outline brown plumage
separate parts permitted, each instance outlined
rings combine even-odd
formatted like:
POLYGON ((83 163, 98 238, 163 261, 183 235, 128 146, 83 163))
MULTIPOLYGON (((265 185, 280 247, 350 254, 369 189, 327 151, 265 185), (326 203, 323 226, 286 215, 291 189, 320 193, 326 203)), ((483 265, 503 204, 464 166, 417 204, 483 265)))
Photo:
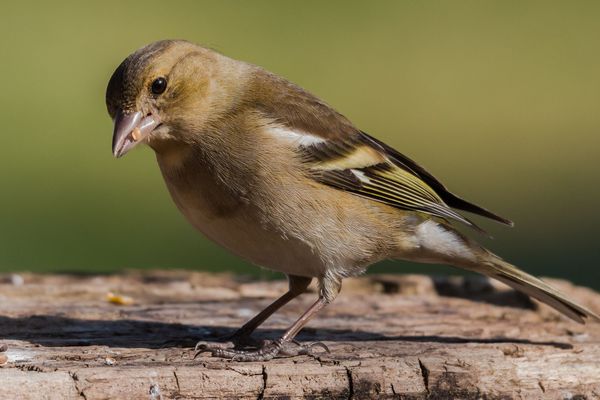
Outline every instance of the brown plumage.
POLYGON ((251 353, 213 345, 201 347, 215 355, 250 360, 271 358, 283 351, 289 353, 292 339, 313 314, 333 300, 339 291, 344 277, 360 274, 371 264, 389 258, 450 264, 491 276, 548 304, 578 322, 596 315, 572 302, 541 281, 508 264, 453 229, 448 222, 454 220, 479 228, 453 208, 474 213, 511 225, 510 221, 453 194, 440 182, 412 160, 355 127, 350 121, 319 99, 295 85, 256 66, 231 59, 212 51, 184 41, 161 41, 140 49, 125 60, 114 73, 107 88, 107 108, 114 121, 113 152, 119 157, 141 142, 153 148, 168 188, 178 208, 194 226, 208 237, 236 254, 256 264, 285 273, 289 278, 291 290, 241 328, 236 338, 245 337, 277 309, 304 291, 314 277, 319 281, 319 300, 279 339, 251 353))

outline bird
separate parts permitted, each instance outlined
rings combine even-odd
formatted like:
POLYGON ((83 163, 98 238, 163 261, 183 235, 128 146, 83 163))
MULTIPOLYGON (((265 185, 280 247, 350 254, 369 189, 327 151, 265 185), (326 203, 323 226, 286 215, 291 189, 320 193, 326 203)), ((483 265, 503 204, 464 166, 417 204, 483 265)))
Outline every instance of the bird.
POLYGON ((295 337, 311 318, 335 299, 341 289, 344 278, 360 275, 371 265, 385 259, 447 264, 491 277, 548 305, 575 321, 583 323, 588 319, 600 320, 593 312, 577 304, 546 283, 505 261, 456 228, 463 224, 480 232, 484 231, 463 213, 472 213, 512 227, 511 221, 454 194, 427 170, 405 155, 356 127, 352 122, 322 100, 295 84, 256 65, 230 58, 216 51, 185 40, 161 40, 147 45, 130 54, 113 72, 106 90, 106 106, 114 125, 112 143, 113 156, 119 158, 141 143, 153 148, 162 175, 175 205, 191 224, 206 237, 250 263, 286 274, 289 284, 288 291, 235 332, 226 345, 198 342, 197 353, 208 352, 213 356, 244 361, 265 361, 281 355, 307 354, 312 347, 296 342, 295 337), (305 292, 313 280, 317 280, 317 299, 277 340, 263 341, 260 345, 248 347, 251 333, 281 307, 305 292))

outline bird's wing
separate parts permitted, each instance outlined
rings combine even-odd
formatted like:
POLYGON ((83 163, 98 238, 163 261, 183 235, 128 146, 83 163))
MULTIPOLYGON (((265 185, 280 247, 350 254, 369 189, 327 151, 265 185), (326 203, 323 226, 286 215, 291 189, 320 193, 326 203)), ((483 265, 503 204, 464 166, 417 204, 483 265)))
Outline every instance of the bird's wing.
POLYGON ((421 179, 424 183, 430 187, 438 194, 445 204, 451 207, 483 216, 512 227, 514 224, 512 221, 498 215, 482 207, 465 200, 449 191, 442 183, 421 166, 414 161, 382 142, 370 136, 365 133, 361 132, 361 135, 374 146, 387 154, 394 164, 410 172, 414 175, 421 179))
POLYGON ((481 230, 471 221, 452 209, 441 196, 449 191, 445 190, 439 193, 421 177, 424 176, 434 178, 415 163, 367 135, 361 132, 354 137, 343 140, 326 140, 318 142, 309 142, 299 146, 303 161, 308 165, 311 177, 324 184, 402 209, 427 213, 440 218, 457 220, 476 229, 481 230))
POLYGON ((255 95, 252 102, 253 106, 280 127, 271 131, 280 138, 292 141, 297 148, 312 178, 324 184, 402 209, 423 212, 442 218, 456 220, 481 231, 474 223, 451 208, 455 208, 484 216, 511 226, 512 222, 453 194, 438 180, 416 163, 382 142, 356 129, 350 121, 314 96, 289 82, 264 71, 256 75, 258 86, 251 92, 255 95))

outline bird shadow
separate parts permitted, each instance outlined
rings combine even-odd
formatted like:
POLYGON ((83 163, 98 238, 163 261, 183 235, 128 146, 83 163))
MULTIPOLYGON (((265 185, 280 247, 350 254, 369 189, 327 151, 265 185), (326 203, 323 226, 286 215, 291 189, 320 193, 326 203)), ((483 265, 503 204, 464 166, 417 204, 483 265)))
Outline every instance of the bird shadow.
MULTIPOLYGON (((234 333, 236 328, 224 326, 203 326, 127 319, 111 320, 87 320, 54 315, 35 315, 26 317, 12 317, 0 316, 0 340, 20 340, 48 347, 87 346, 103 346, 119 348, 141 348, 156 349, 173 347, 185 348, 194 346, 197 341, 213 342, 234 333)), ((538 341, 508 337, 480 338, 434 335, 404 335, 392 336, 360 330, 307 328, 298 335, 298 341, 352 342, 387 341, 450 344, 460 344, 469 343, 492 344, 505 343, 546 346, 562 349, 572 349, 572 344, 553 341, 538 341)), ((263 339, 273 339, 281 337, 284 331, 280 329, 259 329, 253 336, 263 339)))

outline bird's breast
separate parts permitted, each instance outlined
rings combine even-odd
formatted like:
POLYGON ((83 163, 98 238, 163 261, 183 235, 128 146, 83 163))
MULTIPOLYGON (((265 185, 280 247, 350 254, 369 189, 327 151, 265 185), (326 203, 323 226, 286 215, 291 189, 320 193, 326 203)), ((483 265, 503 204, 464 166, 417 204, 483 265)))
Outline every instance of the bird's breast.
POLYGON ((176 205, 190 223, 208 238, 237 255, 252 263, 271 269, 294 275, 315 277, 321 275, 324 269, 321 259, 313 253, 309 245, 296 238, 288 237, 265 223, 262 211, 256 205, 252 204, 223 185, 210 169, 200 165, 198 161, 190 161, 174 155, 157 153, 157 159, 169 191, 176 205))

